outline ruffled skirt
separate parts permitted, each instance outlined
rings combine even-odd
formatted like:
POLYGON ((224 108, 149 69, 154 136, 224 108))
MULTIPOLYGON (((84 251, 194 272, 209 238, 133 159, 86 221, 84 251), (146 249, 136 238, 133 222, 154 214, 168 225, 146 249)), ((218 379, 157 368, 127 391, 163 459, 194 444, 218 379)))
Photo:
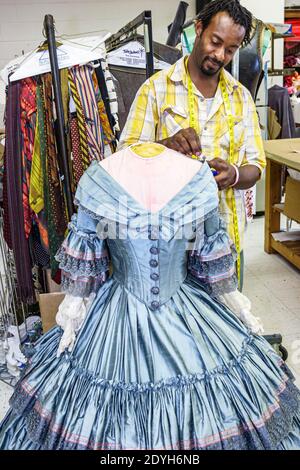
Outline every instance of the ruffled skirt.
POLYGON ((208 296, 191 277, 186 280, 168 302, 153 312, 112 277, 100 289, 77 338, 73 351, 56 358, 57 349, 62 333, 60 327, 55 327, 42 337, 37 344, 35 353, 18 383, 10 402, 11 407, 0 428, 0 448, 30 450, 53 449, 151 449, 155 450, 188 449, 198 450, 203 449, 262 449, 300 449, 300 394, 293 382, 292 374, 264 338, 250 334, 240 321, 226 308, 208 296))

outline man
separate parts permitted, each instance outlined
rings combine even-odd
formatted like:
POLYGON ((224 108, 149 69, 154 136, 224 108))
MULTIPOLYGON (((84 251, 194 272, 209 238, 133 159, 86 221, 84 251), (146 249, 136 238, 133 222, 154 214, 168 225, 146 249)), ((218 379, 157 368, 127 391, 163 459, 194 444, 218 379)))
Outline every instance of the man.
POLYGON ((141 86, 132 105, 127 122, 120 138, 119 149, 136 142, 155 141, 189 156, 206 157, 210 166, 218 172, 215 178, 220 191, 220 213, 226 224, 229 235, 236 244, 240 253, 240 287, 243 279, 243 238, 246 221, 244 199, 244 190, 253 187, 260 177, 265 165, 265 158, 259 124, 255 106, 249 91, 230 75, 224 68, 233 58, 240 46, 249 43, 252 26, 252 15, 248 10, 241 6, 238 0, 214 0, 206 6, 198 16, 195 24, 196 38, 192 52, 188 58, 182 58, 168 69, 156 73, 141 86), (191 125, 193 115, 195 122, 191 125), (228 115, 233 114, 233 120, 228 115))

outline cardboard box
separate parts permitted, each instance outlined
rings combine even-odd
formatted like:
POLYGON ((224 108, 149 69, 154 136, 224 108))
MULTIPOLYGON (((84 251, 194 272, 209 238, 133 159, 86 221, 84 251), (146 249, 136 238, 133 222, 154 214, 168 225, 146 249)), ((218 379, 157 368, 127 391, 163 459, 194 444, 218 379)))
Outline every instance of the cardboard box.
POLYGON ((65 294, 61 293, 53 293, 39 294, 39 300, 40 310, 43 328, 43 332, 45 333, 54 326, 56 325, 55 319, 60 303, 63 301, 65 294))
POLYGON ((300 181, 292 178, 289 176, 286 181, 286 191, 284 207, 283 213, 289 218, 299 223, 300 223, 300 181))

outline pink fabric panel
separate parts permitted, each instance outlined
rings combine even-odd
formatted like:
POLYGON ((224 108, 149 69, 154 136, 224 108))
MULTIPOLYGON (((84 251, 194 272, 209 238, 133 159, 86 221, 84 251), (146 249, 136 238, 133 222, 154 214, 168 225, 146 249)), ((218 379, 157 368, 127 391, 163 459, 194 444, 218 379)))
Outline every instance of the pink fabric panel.
POLYGON ((132 151, 130 147, 115 153, 98 163, 137 201, 144 207, 152 212, 158 211, 172 199, 193 177, 202 165, 199 161, 189 158, 177 152, 166 148, 162 153, 156 156, 147 158, 139 156, 132 151))

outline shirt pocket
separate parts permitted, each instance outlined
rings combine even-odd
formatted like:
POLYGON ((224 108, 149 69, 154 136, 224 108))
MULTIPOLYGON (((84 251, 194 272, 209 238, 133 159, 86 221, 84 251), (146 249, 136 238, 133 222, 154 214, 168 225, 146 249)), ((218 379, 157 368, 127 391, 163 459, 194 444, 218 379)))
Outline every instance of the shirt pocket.
MULTIPOLYGON (((234 129, 234 151, 236 155, 236 160, 240 159, 239 155, 242 153, 243 147, 245 147, 245 131, 246 131, 243 119, 243 116, 233 116, 234 129)), ((216 137, 219 141, 221 148, 227 152, 229 152, 230 141, 229 124, 228 116, 222 113, 221 117, 220 124, 216 137)))
POLYGON ((165 104, 161 106, 160 113, 160 128, 159 130, 161 138, 166 138, 172 136, 181 130, 189 127, 190 125, 189 114, 183 107, 175 105, 165 104))

